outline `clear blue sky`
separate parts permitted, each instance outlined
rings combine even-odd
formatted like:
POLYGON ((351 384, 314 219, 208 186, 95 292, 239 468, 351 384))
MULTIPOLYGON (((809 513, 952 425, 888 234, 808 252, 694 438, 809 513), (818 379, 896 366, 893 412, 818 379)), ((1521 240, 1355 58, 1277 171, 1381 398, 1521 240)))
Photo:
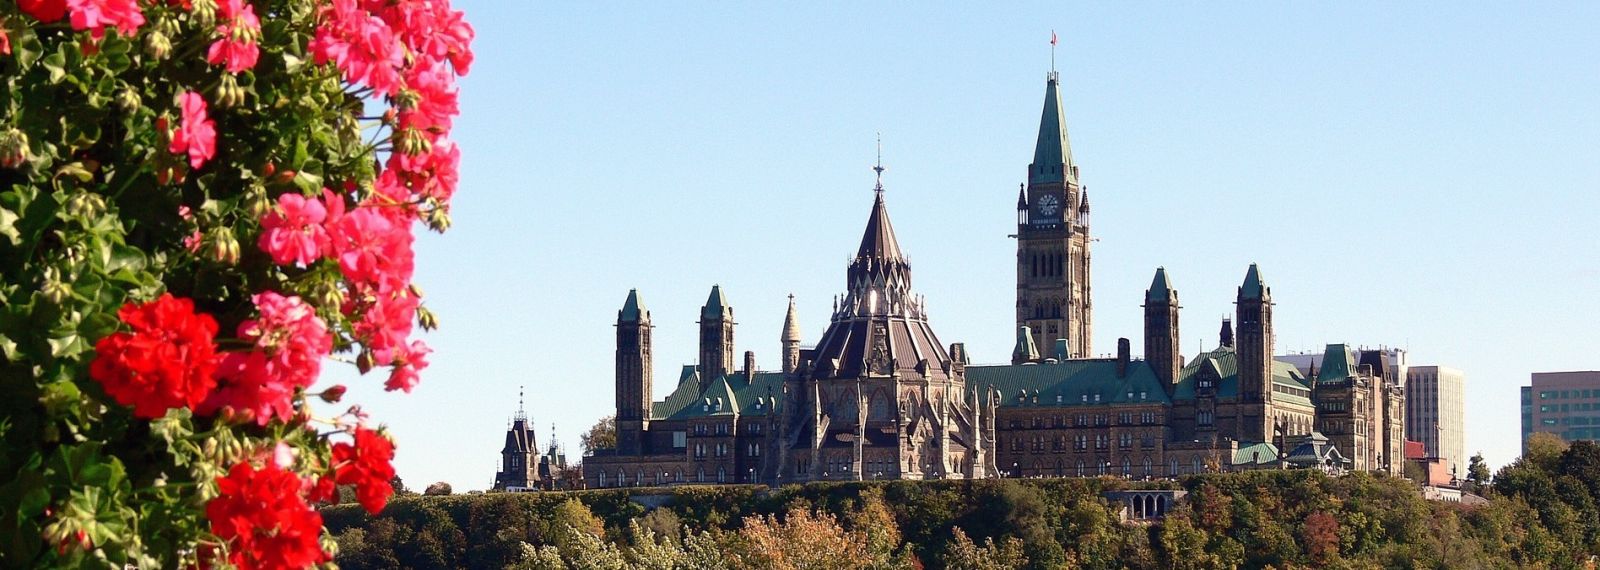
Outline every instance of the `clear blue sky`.
POLYGON ((1467 372, 1467 447, 1499 465, 1518 453, 1518 391, 1532 371, 1600 369, 1600 220, 1600 4, 1470 5, 1416 3, 1359 5, 1046 3, 1022 6, 811 3, 779 5, 459 1, 480 34, 456 132, 464 157, 452 231, 420 241, 417 278, 444 327, 426 338, 437 350, 421 386, 410 396, 380 394, 381 377, 357 381, 353 396, 392 428, 399 441, 398 472, 413 488, 444 479, 460 490, 488 487, 520 385, 543 442, 553 422, 570 455, 577 455, 577 433, 613 409, 613 322, 629 288, 638 287, 656 322, 656 395, 670 392, 678 367, 695 359, 696 312, 713 284, 723 285, 737 314, 737 351, 754 350, 763 369, 776 366, 786 294, 796 294, 807 339, 819 336, 870 207, 875 133, 882 131, 889 209, 942 342, 965 342, 979 362, 1007 361, 1013 338, 1015 197, 1034 145, 1054 28, 1073 149, 1094 207, 1094 351, 1111 353, 1119 336, 1141 339, 1141 295, 1157 265, 1167 266, 1182 297, 1185 353, 1213 345, 1248 263, 1259 262, 1275 297, 1279 351, 1316 350, 1330 342, 1408 347, 1415 363, 1455 366, 1467 372))

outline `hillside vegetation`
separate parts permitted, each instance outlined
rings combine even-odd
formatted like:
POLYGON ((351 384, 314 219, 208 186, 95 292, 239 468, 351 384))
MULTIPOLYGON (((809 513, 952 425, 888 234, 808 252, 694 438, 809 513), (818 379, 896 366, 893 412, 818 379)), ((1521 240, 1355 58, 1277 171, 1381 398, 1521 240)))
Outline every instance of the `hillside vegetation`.
POLYGON ((330 507, 323 515, 338 539, 337 563, 348 569, 378 568, 599 569, 621 568, 882 569, 905 568, 993 569, 1012 568, 1159 569, 1258 568, 1592 568, 1600 534, 1600 447, 1582 442, 1571 447, 1544 444, 1496 475, 1486 506, 1424 501, 1408 480, 1360 473, 1334 478, 1312 471, 1270 471, 1192 476, 1175 482, 1131 483, 1116 479, 1076 479, 831 483, 769 489, 761 486, 701 486, 547 493, 412 496, 398 499, 376 518, 353 506, 330 507), (1164 486, 1188 490, 1188 499, 1159 524, 1124 524, 1100 494, 1105 490, 1164 486))

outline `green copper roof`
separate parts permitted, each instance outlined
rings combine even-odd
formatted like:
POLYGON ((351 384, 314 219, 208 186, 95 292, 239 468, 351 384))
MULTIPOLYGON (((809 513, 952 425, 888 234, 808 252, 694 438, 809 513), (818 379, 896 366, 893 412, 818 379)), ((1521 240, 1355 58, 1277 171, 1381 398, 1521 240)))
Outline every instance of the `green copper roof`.
POLYGON ((1330 382, 1342 380, 1351 377, 1355 369, 1355 359, 1348 345, 1342 344, 1328 344, 1316 380, 1320 382, 1330 382))
POLYGON ((1147 301, 1163 302, 1168 299, 1168 294, 1171 290, 1168 276, 1163 267, 1158 267, 1150 287, 1147 292, 1147 301))
POLYGON ((1238 447, 1232 459, 1232 465, 1264 465, 1273 463, 1277 461, 1279 451, 1275 445, 1265 442, 1260 442, 1238 447))
POLYGON ((1091 359, 1039 364, 971 366, 965 369, 968 385, 979 388, 983 399, 987 402, 990 386, 999 392, 999 405, 1004 407, 1023 406, 1086 406, 1119 403, 1138 403, 1142 402, 1171 403, 1153 370, 1141 360, 1130 361, 1126 375, 1120 379, 1116 374, 1117 362, 1113 359, 1091 359), (1026 392, 1025 400, 1017 397, 1026 392))
POLYGON ((783 376, 782 372, 756 372, 751 379, 743 372, 727 374, 711 381, 702 394, 691 366, 686 366, 684 376, 674 391, 661 401, 652 403, 651 420, 685 419, 710 416, 731 415, 735 412, 744 415, 774 413, 781 403, 783 376), (714 404, 719 398, 723 404, 719 410, 714 404))
POLYGON ((1261 299, 1265 288, 1257 264, 1252 263, 1249 268, 1244 282, 1240 290, 1240 298, 1245 299, 1261 299))
POLYGON ((702 318, 718 318, 730 311, 719 285, 714 285, 706 303, 702 310, 702 318))
MULTIPOLYGON (((1217 398, 1236 398, 1238 394, 1238 377, 1237 354, 1232 347, 1219 347, 1194 357, 1180 372, 1179 380, 1174 389, 1173 401, 1191 400, 1196 397, 1196 377, 1203 369, 1210 368, 1217 378, 1217 398)), ((1309 394, 1310 389, 1307 381, 1293 364, 1275 360, 1272 367, 1274 385, 1309 394)), ((1306 395, 1275 392, 1272 397, 1279 402, 1310 405, 1310 398, 1306 395)))
POLYGON ((1058 182, 1074 178, 1071 172, 1072 158, 1058 85, 1058 77, 1053 72, 1047 83, 1047 88, 1033 162, 1029 170, 1029 183, 1058 182))
POLYGON ((1019 327, 1017 339, 1014 349, 1013 357, 1029 361, 1037 360, 1039 357, 1039 353, 1031 332, 1030 327, 1026 326, 1019 327))
POLYGON ((640 321, 643 314, 647 312, 643 306, 636 289, 631 289, 621 310, 618 318, 620 322, 635 322, 640 321))

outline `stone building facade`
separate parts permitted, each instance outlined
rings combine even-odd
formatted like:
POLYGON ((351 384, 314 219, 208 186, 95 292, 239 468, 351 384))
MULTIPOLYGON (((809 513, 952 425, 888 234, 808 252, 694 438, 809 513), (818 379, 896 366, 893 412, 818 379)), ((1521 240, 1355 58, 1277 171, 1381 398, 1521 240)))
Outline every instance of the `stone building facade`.
POLYGON ((753 353, 746 351, 742 368, 736 363, 733 309, 717 286, 701 310, 699 365, 683 367, 671 393, 658 402, 651 395, 650 313, 632 290, 617 315, 617 447, 594 452, 582 466, 589 487, 693 483, 766 483, 835 480, 1072 476, 1162 477, 1211 471, 1308 466, 1398 470, 1403 436, 1403 397, 1382 374, 1351 359, 1345 370, 1309 374, 1275 357, 1274 299, 1259 267, 1252 263, 1235 293, 1236 314, 1222 323, 1222 345, 1186 360, 1180 349, 1180 302, 1170 274, 1160 267, 1144 295, 1144 359, 1134 359, 1129 339, 1118 339, 1115 357, 1091 359, 1090 208, 1068 140, 1057 76, 1051 73, 1029 175, 1017 200, 1017 339, 1009 365, 973 365, 962 343, 944 345, 933 331, 925 301, 911 290, 911 269, 889 222, 881 171, 860 246, 846 269, 846 292, 834 299, 828 328, 813 347, 803 347, 793 297, 780 335, 781 369, 756 371, 753 353))
POLYGON ((533 427, 522 407, 519 398, 519 407, 508 427, 501 453, 500 469, 496 474, 492 489, 498 491, 529 491, 565 489, 567 465, 565 453, 552 437, 548 446, 542 449, 538 445, 533 427))

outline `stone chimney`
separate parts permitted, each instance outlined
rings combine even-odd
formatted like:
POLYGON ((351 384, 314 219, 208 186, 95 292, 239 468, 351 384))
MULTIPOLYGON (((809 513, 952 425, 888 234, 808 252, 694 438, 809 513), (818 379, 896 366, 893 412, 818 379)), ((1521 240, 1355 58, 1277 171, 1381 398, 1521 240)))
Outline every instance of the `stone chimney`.
POLYGON ((756 371, 755 356, 753 351, 746 351, 744 354, 744 370, 747 381, 753 378, 753 373, 756 371))
POLYGON ((1126 377, 1130 363, 1131 355, 1130 340, 1124 337, 1118 339, 1117 348, 1116 371, 1116 377, 1121 378, 1126 377))

